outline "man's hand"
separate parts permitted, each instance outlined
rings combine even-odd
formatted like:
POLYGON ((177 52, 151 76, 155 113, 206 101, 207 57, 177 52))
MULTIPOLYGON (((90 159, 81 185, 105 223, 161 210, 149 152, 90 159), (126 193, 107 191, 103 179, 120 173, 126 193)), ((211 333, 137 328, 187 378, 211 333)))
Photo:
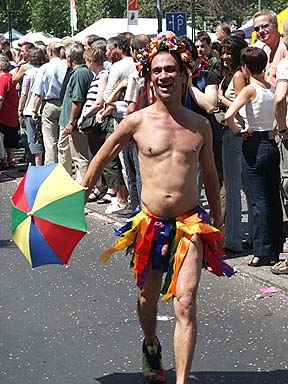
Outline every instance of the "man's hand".
POLYGON ((67 134, 72 134, 73 130, 73 125, 71 121, 66 125, 65 129, 64 127, 64 132, 67 134))

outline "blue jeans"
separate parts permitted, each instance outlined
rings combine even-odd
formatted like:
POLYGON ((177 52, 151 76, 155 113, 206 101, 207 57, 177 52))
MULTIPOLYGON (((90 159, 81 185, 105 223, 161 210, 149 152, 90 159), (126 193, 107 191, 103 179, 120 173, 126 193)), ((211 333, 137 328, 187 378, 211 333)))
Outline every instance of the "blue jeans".
POLYGON ((269 140, 266 132, 258 133, 254 132, 251 137, 243 142, 243 180, 252 206, 253 228, 252 232, 253 248, 253 254, 258 257, 267 256, 273 257, 277 259, 282 251, 284 239, 283 232, 283 218, 280 197, 280 169, 279 165, 280 161, 279 151, 274 140, 269 140))
POLYGON ((242 251, 242 235, 241 212, 242 207, 241 204, 242 170, 242 145, 243 139, 235 136, 233 132, 229 129, 225 129, 223 135, 222 155, 224 179, 224 184, 226 192, 226 203, 225 226, 225 247, 237 251, 242 251))
POLYGON ((43 144, 41 143, 35 143, 35 142, 36 122, 33 120, 31 116, 25 116, 25 121, 26 125, 27 135, 28 140, 29 148, 32 154, 41 153, 44 151, 43 144))

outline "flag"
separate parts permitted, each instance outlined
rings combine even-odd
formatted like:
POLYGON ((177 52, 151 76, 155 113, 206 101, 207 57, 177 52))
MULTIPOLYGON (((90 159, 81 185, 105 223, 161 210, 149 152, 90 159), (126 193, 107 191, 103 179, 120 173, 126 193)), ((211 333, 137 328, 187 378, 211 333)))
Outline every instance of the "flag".
POLYGON ((138 25, 138 0, 127 0, 127 9, 128 25, 138 25))
POLYGON ((76 9, 75 0, 70 0, 70 13, 71 23, 72 37, 74 31, 77 31, 77 14, 76 9))

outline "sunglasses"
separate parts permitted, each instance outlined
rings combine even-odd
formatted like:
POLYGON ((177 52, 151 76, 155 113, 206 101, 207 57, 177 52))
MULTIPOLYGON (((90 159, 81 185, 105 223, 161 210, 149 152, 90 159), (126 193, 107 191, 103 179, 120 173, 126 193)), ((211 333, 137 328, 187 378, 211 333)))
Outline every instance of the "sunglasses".
POLYGON ((257 32, 259 32, 261 28, 262 29, 266 29, 269 28, 270 24, 268 23, 264 23, 266 24, 261 24, 260 26, 254 27, 254 31, 257 32))

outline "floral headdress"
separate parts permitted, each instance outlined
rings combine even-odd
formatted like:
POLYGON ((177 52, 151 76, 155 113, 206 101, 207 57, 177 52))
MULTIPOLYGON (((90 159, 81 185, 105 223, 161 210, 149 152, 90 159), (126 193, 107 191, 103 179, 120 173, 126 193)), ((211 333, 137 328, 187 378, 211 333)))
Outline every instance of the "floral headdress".
POLYGON ((144 48, 139 49, 137 56, 136 67, 138 71, 140 76, 145 76, 150 67, 152 59, 154 58, 159 51, 166 51, 170 53, 177 53, 185 66, 191 70, 193 69, 194 61, 191 53, 188 49, 186 44, 175 36, 166 36, 164 35, 160 38, 156 38, 152 39, 150 43, 144 48))
MULTIPOLYGON (((161 37, 157 37, 151 40, 151 42, 144 48, 139 49, 137 56, 136 67, 140 77, 144 77, 144 91, 140 95, 136 103, 136 111, 141 99, 146 106, 152 103, 156 100, 153 88, 150 83, 151 77, 150 68, 152 60, 156 56, 159 51, 165 51, 171 53, 176 53, 179 57, 187 69, 192 72, 194 65, 194 60, 191 53, 188 48, 187 44, 183 41, 179 40, 175 35, 170 36, 162 35, 161 37)), ((182 91, 182 100, 186 98, 188 81, 186 85, 182 91)))

